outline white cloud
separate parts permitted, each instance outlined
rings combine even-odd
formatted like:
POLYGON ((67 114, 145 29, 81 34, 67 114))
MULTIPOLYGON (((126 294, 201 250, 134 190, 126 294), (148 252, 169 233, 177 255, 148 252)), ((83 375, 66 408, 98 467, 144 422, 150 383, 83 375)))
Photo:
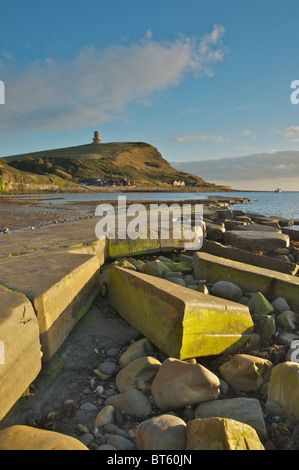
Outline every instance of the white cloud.
POLYGON ((222 143, 226 142, 226 140, 223 136, 219 135, 192 135, 190 136, 174 137, 170 139, 170 141, 180 143, 196 141, 202 142, 205 141, 220 143, 222 143))
POLYGON ((254 147, 243 145, 235 145, 237 146, 232 146, 232 150, 242 151, 249 150, 253 150, 254 148, 254 147))
POLYGON ((294 137, 294 139, 289 141, 291 142, 295 142, 299 140, 295 137, 298 136, 299 136, 299 126, 292 125, 292 126, 280 128, 278 129, 274 129, 273 133, 278 134, 283 134, 285 138, 289 139, 292 137, 294 137))
POLYGON ((229 157, 220 159, 203 160, 195 162, 172 162, 172 165, 177 169, 198 175, 208 181, 217 182, 222 181, 224 185, 226 182, 255 181, 267 179, 272 183, 281 179, 288 180, 295 178, 299 179, 299 150, 291 151, 276 151, 261 153, 255 153, 250 155, 244 156, 229 157))
POLYGON ((91 47, 85 48, 72 60, 57 60, 47 59, 30 63, 25 69, 10 65, 1 69, 1 77, 7 85, 6 105, 1 114, 0 131, 51 130, 70 130, 126 117, 127 106, 132 103, 148 103, 157 93, 179 85, 189 73, 197 77, 213 76, 215 65, 222 61, 227 51, 220 43, 225 32, 223 26, 215 25, 212 32, 200 39, 181 37, 171 42, 153 41, 151 31, 147 31, 145 38, 136 44, 112 46, 99 50, 91 47))
MULTIPOLYGON (((247 137, 249 136, 255 139, 256 135, 253 135, 253 130, 245 130, 239 132, 233 131, 227 134, 227 136, 217 135, 194 135, 175 137, 168 139, 173 142, 182 143, 196 141, 200 142, 204 142, 225 143, 230 142, 230 138, 238 136, 247 137)), ((234 149, 251 149, 254 147, 244 146, 243 145, 239 147, 234 147, 234 149)))

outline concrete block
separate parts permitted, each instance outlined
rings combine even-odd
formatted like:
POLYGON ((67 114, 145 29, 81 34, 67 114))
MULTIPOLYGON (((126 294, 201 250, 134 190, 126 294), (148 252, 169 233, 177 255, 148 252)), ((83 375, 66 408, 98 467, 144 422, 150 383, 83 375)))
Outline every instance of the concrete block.
POLYGON ((96 255, 101 266, 105 260, 105 250, 106 248, 105 241, 100 240, 96 237, 95 230, 97 219, 91 218, 77 221, 46 226, 37 230, 31 231, 22 231, 7 233, 5 237, 1 237, 0 255, 0 259, 10 256, 14 258, 21 255, 26 255, 39 254, 49 252, 68 252, 72 253, 96 255))
POLYGON ((19 293, 10 291, 0 286, 0 345, 1 349, 0 360, 0 421, 4 417, 37 376, 41 368, 41 355, 38 323, 32 306, 29 300, 23 295, 19 293))
POLYGON ((211 240, 204 240, 203 245, 200 251, 224 258, 245 263, 259 267, 289 274, 295 275, 299 269, 299 265, 272 257, 262 256, 262 255, 253 253, 233 247, 228 247, 226 246, 211 240))
POLYGON ((194 271, 195 275, 201 279, 205 279, 210 282, 216 282, 222 280, 226 280, 235 283, 245 292, 261 292, 269 301, 273 301, 278 297, 284 297, 289 304, 291 309, 295 311, 299 308, 299 278, 291 275, 239 262, 200 252, 196 252, 193 256, 194 271))
POLYGON ((241 249, 257 251, 273 251, 277 248, 284 247, 288 247, 290 244, 290 239, 288 235, 282 233, 278 233, 274 231, 245 231, 239 230, 237 231, 227 231, 224 235, 224 242, 227 244, 233 245, 241 249))
POLYGON ((38 320, 43 356, 43 360, 49 360, 58 349, 74 326, 86 312, 99 292, 99 265, 97 256, 61 252, 61 253, 48 254, 22 259, 18 257, 5 262, 0 262, 1 271, 0 278, 0 284, 9 289, 23 293, 32 303, 38 320))
POLYGON ((109 303, 128 322, 168 356, 180 359, 219 354, 225 351, 230 351, 242 346, 245 342, 255 338, 252 334, 253 328, 253 322, 247 307, 237 303, 200 293, 172 283, 166 280, 116 267, 111 269, 108 284, 109 303))

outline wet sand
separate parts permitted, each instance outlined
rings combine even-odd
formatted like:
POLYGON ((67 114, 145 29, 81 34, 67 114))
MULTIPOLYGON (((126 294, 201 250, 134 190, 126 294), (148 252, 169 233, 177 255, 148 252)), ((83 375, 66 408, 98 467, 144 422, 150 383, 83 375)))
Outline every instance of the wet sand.
POLYGON ((29 202, 14 198, 10 199, 5 198, 5 200, 0 198, 0 233, 16 230, 35 229, 46 225, 82 219, 94 214, 92 207, 84 205, 65 205, 46 203, 40 203, 32 201, 29 202))

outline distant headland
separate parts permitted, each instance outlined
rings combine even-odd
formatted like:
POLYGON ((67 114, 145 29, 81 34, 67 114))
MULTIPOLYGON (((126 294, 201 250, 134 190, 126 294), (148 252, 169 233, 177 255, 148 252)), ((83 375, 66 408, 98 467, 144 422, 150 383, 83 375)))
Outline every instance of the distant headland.
POLYGON ((140 142, 117 142, 103 143, 99 131, 95 131, 92 142, 85 145, 41 151, 4 157, 0 159, 0 194, 12 194, 44 192, 53 192, 120 191, 170 191, 189 192, 232 191, 231 186, 220 186, 206 181, 198 176, 175 169, 165 160, 157 149, 148 143, 140 142))

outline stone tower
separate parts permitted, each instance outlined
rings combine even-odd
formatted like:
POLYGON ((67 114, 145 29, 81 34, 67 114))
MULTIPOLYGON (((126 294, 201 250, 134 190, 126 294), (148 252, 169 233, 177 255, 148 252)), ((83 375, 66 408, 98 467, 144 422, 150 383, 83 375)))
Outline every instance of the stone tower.
POLYGON ((99 131, 95 131, 94 134, 93 143, 98 144, 102 143, 101 142, 100 134, 99 131))

